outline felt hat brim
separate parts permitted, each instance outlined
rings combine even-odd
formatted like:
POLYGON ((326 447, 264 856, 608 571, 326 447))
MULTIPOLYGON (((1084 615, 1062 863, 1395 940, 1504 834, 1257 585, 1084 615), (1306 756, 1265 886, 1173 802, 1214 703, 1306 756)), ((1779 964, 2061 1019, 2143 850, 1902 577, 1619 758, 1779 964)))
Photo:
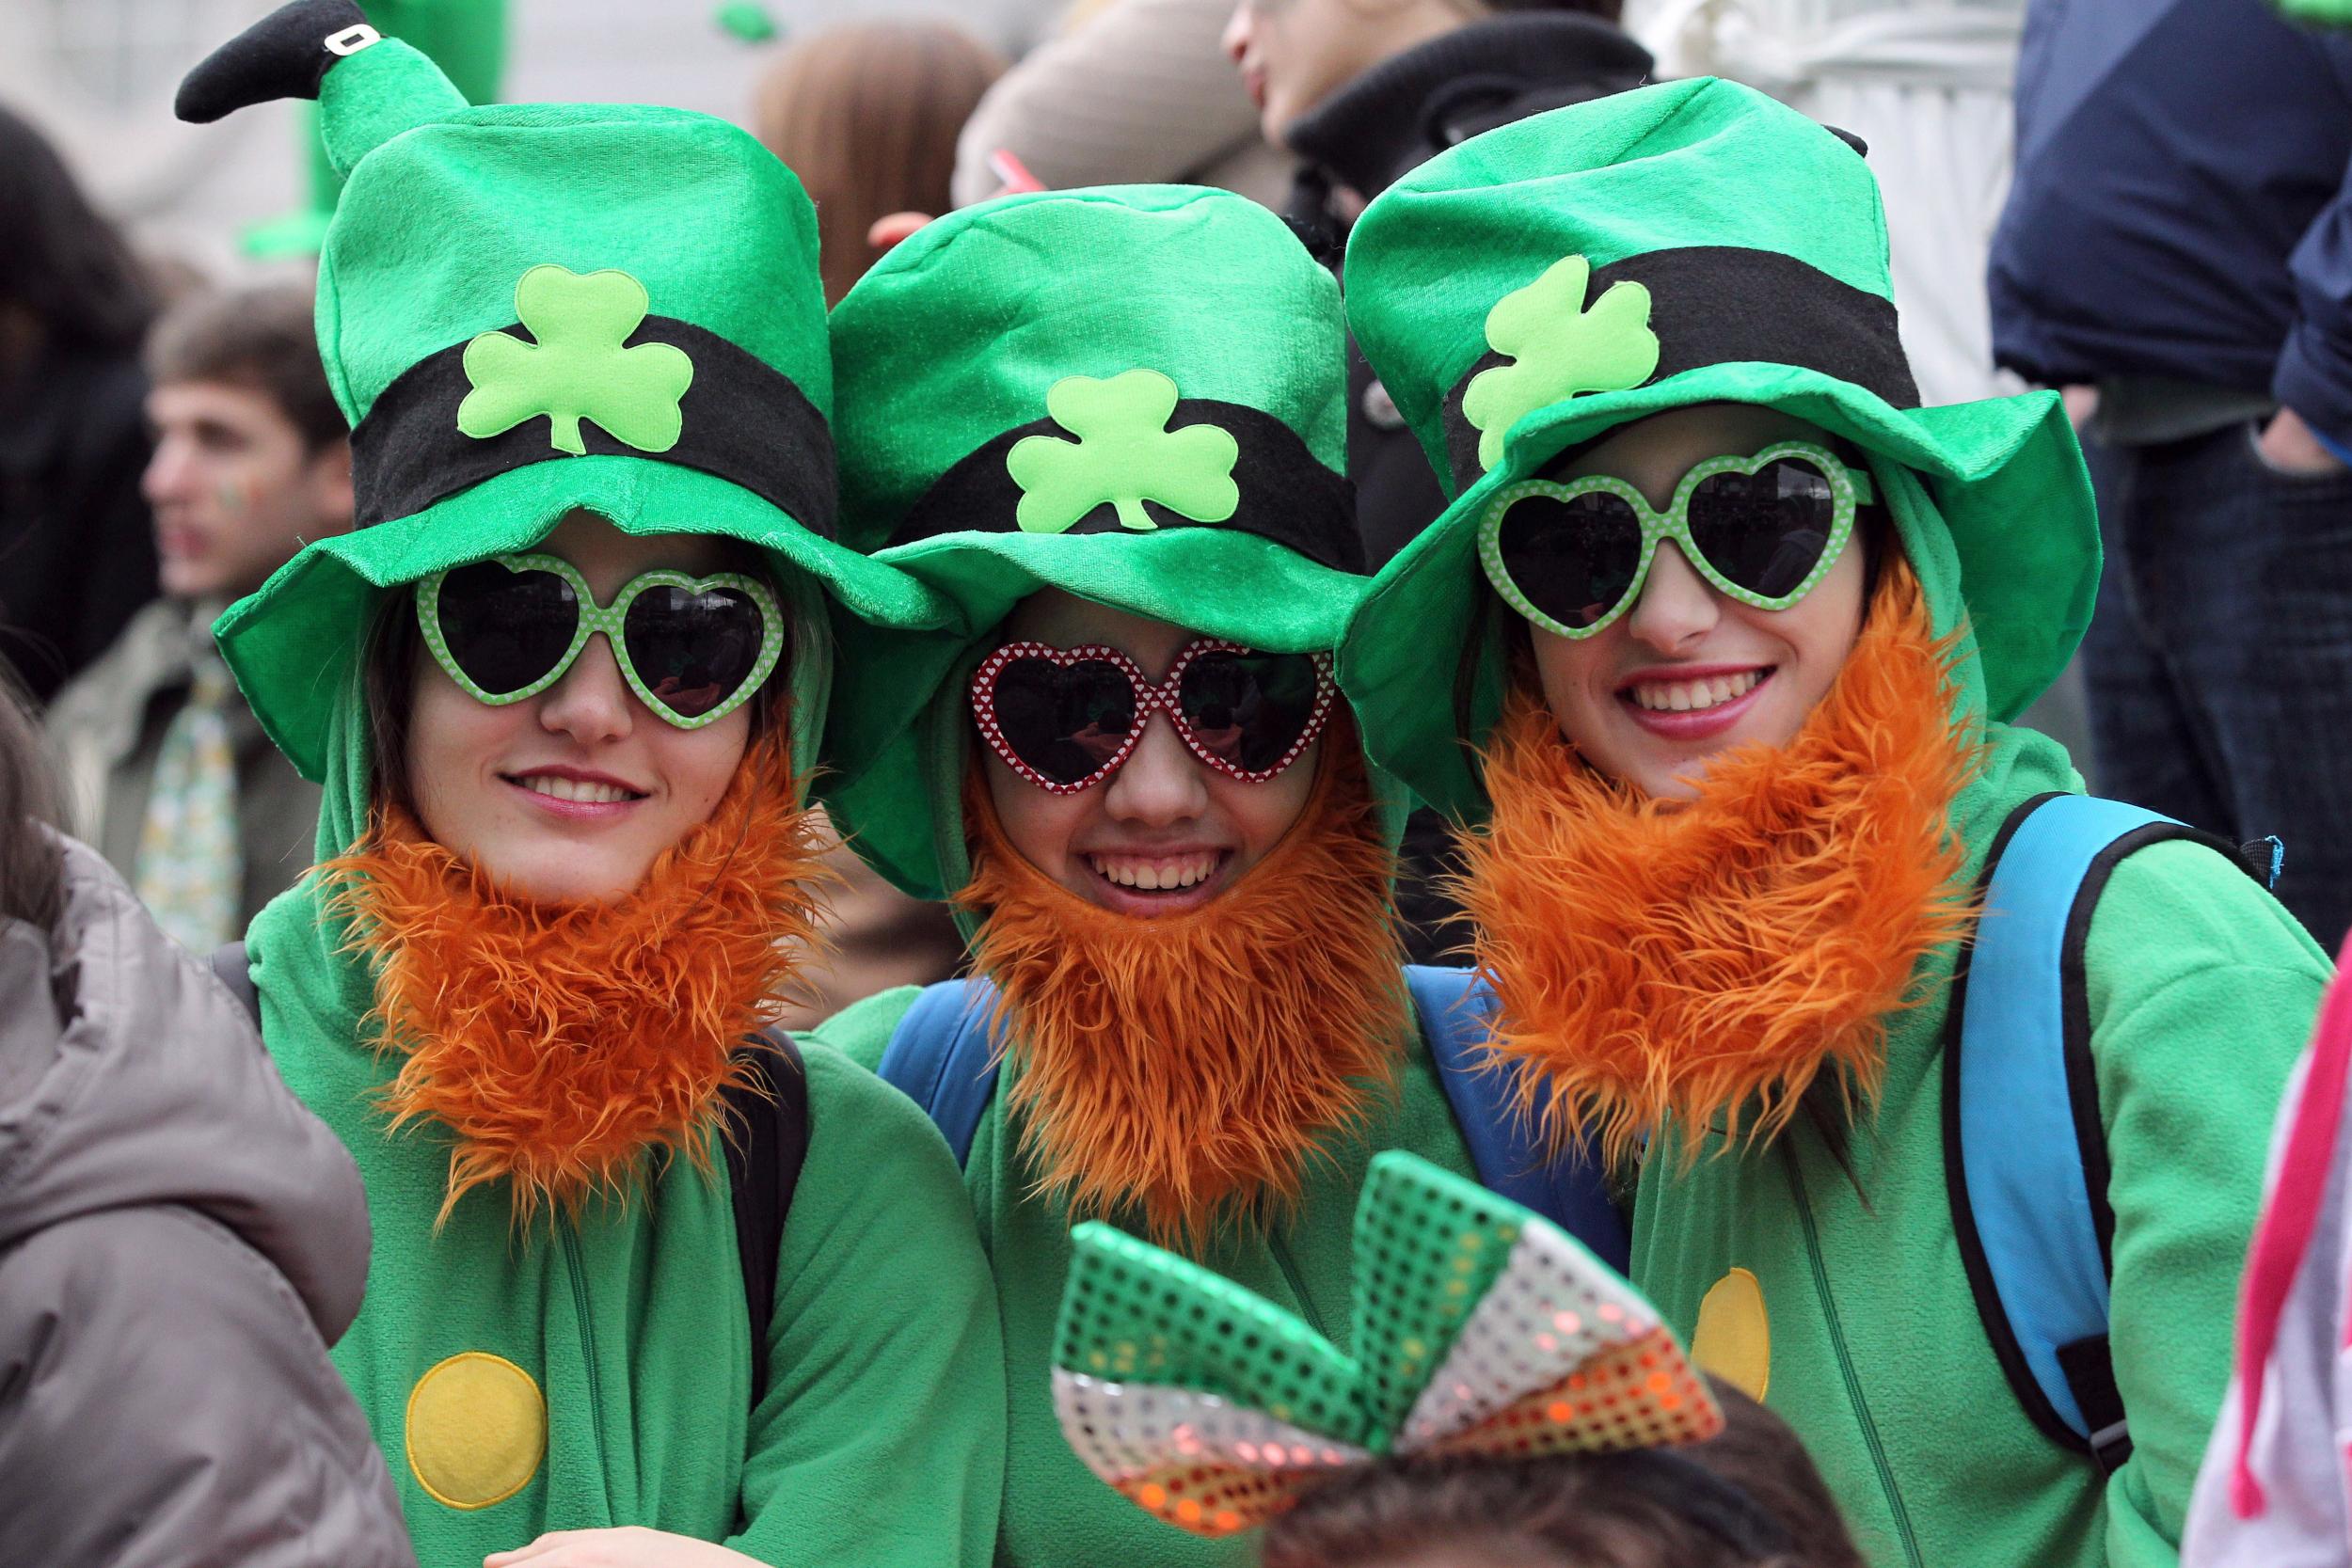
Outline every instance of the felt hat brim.
MULTIPOLYGON (((809 531, 776 505, 714 474, 648 459, 612 454, 540 461, 507 471, 413 515, 313 543, 215 623, 218 645, 265 732, 306 778, 322 781, 329 763, 329 728, 335 707, 349 692, 380 593, 455 565, 532 546, 575 508, 596 513, 629 534, 693 533, 737 540, 768 552, 774 568, 801 571, 821 587, 828 601, 857 619, 917 627, 946 626, 952 613, 936 597, 891 568, 809 531), (323 665, 316 652, 335 650, 323 665)), ((820 728, 822 714, 795 713, 795 730, 820 728)))
POLYGON ((1322 566, 1270 540, 1232 530, 1170 527, 1149 533, 1056 534, 976 531, 944 535, 885 549, 876 556, 957 607, 962 631, 952 647, 932 634, 883 626, 842 626, 839 670, 824 752, 834 771, 818 786, 837 826, 879 873, 916 898, 943 898, 964 881, 960 774, 967 750, 964 684, 996 641, 995 629, 1024 598, 1048 586, 1122 610, 1272 652, 1309 653, 1335 650, 1364 587, 1364 578, 1322 566))
POLYGON ((1772 406, 1853 442, 1874 460, 1915 471, 1948 529, 1960 569, 1960 589, 1983 670, 1988 716, 2004 721, 2024 709, 2062 672, 2088 625, 2101 565, 2096 515, 2079 447, 2054 390, 1941 406, 1901 410, 1851 384, 1803 367, 1746 362, 1707 366, 1632 390, 1581 397, 1533 414, 1513 426, 1497 464, 1376 576, 1342 644, 1339 677, 1364 727, 1368 751, 1424 800, 1459 820, 1476 820, 1486 803, 1466 739, 1479 744, 1501 712, 1503 614, 1499 602, 1479 620, 1479 602, 1492 593, 1474 557, 1477 527, 1492 494, 1539 469, 1560 452, 1649 414, 1715 401, 1772 406), (1466 691, 1470 711, 1457 713, 1457 691, 1466 691))

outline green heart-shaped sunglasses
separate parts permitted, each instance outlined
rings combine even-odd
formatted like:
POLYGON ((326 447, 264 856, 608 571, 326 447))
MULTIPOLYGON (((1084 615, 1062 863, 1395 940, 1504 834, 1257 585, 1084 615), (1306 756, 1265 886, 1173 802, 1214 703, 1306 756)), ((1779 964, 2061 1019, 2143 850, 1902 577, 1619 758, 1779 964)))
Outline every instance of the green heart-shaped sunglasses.
POLYGON ((502 555, 437 572, 421 580, 415 594, 417 621, 435 661, 461 689, 486 705, 519 703, 551 687, 571 667, 595 633, 603 632, 628 687, 659 718, 680 729, 697 729, 723 719, 751 698, 774 669, 782 653, 785 622, 771 588, 756 578, 728 572, 698 578, 668 569, 646 572, 623 586, 609 605, 599 605, 580 570, 558 556, 537 553, 502 555))
POLYGON ((1590 638, 1607 627, 1637 602, 1661 540, 1673 539, 1694 568, 1714 587, 1740 602, 1767 610, 1788 610, 1824 579, 1851 537, 1857 507, 1874 499, 1870 477, 1815 443, 1789 440, 1745 456, 1724 456, 1702 462, 1686 472, 1664 512, 1654 511, 1634 485, 1613 476, 1594 475, 1565 483, 1527 479, 1499 490, 1482 516, 1478 537, 1480 562, 1496 592, 1529 622, 1564 639, 1590 638))

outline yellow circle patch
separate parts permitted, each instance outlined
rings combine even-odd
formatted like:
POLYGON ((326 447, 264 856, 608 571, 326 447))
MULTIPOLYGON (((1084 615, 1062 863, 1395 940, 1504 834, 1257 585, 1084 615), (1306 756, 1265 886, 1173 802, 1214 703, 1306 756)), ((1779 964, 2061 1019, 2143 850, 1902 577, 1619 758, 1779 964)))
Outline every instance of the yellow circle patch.
POLYGON ((426 1371, 413 1388, 406 1406, 405 1439, 409 1466, 424 1492, 448 1508, 468 1511, 489 1507, 518 1493, 537 1471, 547 1449, 548 1420, 545 1398, 532 1377, 513 1362, 487 1353, 467 1352, 448 1357, 426 1371))
POLYGON ((1757 1277, 1746 1268, 1734 1267, 1703 1298, 1692 1342, 1692 1357, 1702 1370, 1718 1376, 1759 1402, 1766 1397, 1771 1375, 1771 1338, 1767 1307, 1757 1277))

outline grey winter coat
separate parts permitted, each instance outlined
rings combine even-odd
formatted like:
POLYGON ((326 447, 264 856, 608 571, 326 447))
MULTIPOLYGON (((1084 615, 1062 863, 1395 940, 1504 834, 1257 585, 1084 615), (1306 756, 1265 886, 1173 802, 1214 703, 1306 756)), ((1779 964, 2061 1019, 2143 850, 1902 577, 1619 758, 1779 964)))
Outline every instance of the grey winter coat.
POLYGON ((0 1564, 94 1568, 415 1568, 384 1460, 326 1351, 359 1309, 369 1254, 369 1224, 358 1173, 339 1140, 284 1087, 243 1011, 200 961, 167 940, 94 850, 66 841, 67 911, 54 931, 0 920, 0 1564))

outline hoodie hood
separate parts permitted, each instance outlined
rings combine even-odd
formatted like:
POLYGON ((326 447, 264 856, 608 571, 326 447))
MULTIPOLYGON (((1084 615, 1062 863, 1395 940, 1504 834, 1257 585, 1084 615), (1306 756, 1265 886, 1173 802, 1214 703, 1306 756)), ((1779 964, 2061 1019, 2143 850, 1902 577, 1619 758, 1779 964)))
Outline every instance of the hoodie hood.
POLYGON ((85 845, 65 840, 66 912, 47 932, 19 921, 0 924, 0 1250, 41 1230, 98 1211, 172 1205, 193 1209, 231 1229, 284 1275, 326 1341, 337 1340, 360 1307, 371 1232, 358 1167, 342 1144, 284 1085, 243 1008, 199 959, 163 935, 119 876, 85 845))

